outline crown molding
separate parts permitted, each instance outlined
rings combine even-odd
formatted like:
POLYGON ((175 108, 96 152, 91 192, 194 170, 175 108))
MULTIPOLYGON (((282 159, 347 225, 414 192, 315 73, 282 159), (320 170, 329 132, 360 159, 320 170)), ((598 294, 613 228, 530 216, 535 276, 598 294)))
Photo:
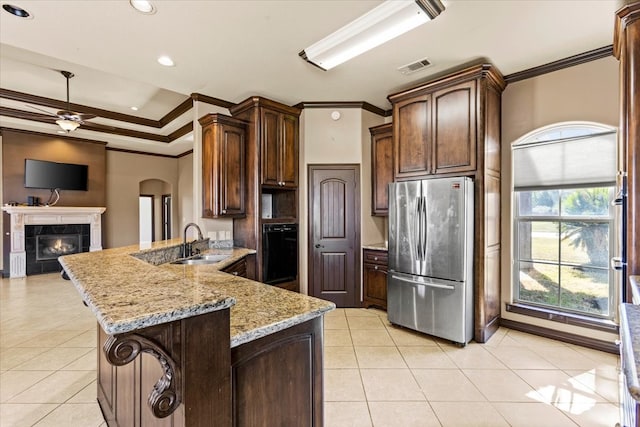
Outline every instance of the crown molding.
POLYGON ((391 116, 392 110, 385 110, 369 103, 364 101, 326 101, 308 102, 304 101, 293 106, 296 108, 302 109, 319 108, 357 108, 365 110, 384 117, 391 116))
POLYGON ((108 143, 104 141, 80 138, 66 135, 68 134, 55 134, 55 135, 47 133, 34 131, 30 130, 19 129, 6 127, 0 127, 0 135, 2 135, 6 132, 18 133, 34 135, 46 137, 53 137, 72 141, 77 142, 97 144, 106 146, 108 143))
POLYGON ((146 152, 135 150, 116 148, 107 147, 105 151, 110 151, 119 152, 138 155, 144 155, 158 157, 177 159, 185 155, 185 153, 178 155, 171 155, 155 153, 146 152))
POLYGON ((603 47, 585 52, 572 56, 545 64, 518 72, 507 75, 504 78, 507 84, 527 79, 574 66, 588 62, 611 56, 613 55, 613 45, 609 45, 603 47))

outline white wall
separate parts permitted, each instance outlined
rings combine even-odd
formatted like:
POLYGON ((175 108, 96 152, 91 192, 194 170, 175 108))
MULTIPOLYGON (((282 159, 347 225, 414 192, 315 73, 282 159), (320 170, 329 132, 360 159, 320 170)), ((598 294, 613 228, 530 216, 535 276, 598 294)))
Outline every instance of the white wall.
MULTIPOLYGON (((2 157, 2 135, 0 132, 0 181, 1 183, 3 158, 2 157)), ((4 269, 3 263, 4 255, 3 249, 4 245, 0 243, 0 270, 4 269)), ((0 214, 0 229, 4 234, 3 221, 4 214, 3 210, 0 214)), ((3 195, 3 189, 1 184, 0 186, 0 201, 4 200, 3 195)), ((0 242, 2 241, 0 238, 0 242)))
POLYGON ((300 118, 299 211, 299 227, 300 293, 308 293, 308 196, 308 172, 307 168, 309 164, 359 164, 361 173, 360 179, 361 191, 361 244, 375 243, 384 241, 384 219, 370 216, 371 195, 370 152, 370 140, 369 127, 384 123, 384 118, 360 109, 314 109, 304 109, 300 118), (330 118, 333 111, 339 111, 342 117, 337 121, 330 118))
POLYGON ((512 167, 511 144, 519 138, 531 131, 550 124, 568 121, 590 121, 618 127, 619 113, 618 97, 619 91, 618 62, 612 56, 533 78, 509 84, 502 95, 502 227, 501 291, 502 301, 501 316, 506 319, 522 322, 552 329, 609 341, 616 340, 616 335, 512 313, 506 311, 505 304, 512 301, 512 186, 512 167))

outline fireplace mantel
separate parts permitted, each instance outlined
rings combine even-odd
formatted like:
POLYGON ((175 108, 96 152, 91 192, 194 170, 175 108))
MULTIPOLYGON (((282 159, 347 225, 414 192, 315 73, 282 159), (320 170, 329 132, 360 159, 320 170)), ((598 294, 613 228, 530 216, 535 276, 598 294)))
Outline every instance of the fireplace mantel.
POLYGON ((90 224, 90 251, 102 250, 101 237, 101 214, 107 209, 103 207, 42 207, 20 206, 3 206, 2 210, 10 214, 11 218, 10 230, 11 234, 10 255, 10 278, 25 277, 26 271, 25 232, 25 225, 84 224, 90 224))

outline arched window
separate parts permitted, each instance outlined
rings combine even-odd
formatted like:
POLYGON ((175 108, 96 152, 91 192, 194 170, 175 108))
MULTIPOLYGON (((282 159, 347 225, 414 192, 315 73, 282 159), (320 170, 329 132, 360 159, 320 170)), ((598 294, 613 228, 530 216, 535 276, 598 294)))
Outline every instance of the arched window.
POLYGON ((615 239, 613 200, 617 168, 616 129, 593 123, 561 123, 536 130, 519 139, 513 146, 514 216, 514 290, 514 302, 611 320, 614 316, 616 299, 614 277, 608 265, 615 239))

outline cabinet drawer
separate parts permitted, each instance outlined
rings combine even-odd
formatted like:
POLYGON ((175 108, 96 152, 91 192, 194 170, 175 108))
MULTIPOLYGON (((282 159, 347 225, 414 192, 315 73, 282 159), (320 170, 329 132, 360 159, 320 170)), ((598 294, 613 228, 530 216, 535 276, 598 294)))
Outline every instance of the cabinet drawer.
POLYGON ((372 263, 386 266, 388 263, 388 252, 381 250, 375 250, 363 249, 363 263, 372 263))

